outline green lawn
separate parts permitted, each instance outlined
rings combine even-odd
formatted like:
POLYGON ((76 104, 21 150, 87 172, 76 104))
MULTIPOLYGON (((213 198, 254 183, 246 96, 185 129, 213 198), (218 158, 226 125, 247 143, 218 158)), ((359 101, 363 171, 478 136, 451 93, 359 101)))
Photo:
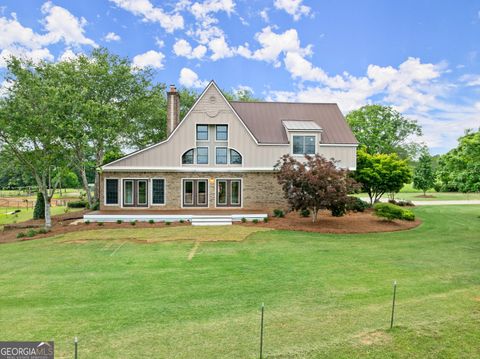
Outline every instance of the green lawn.
MULTIPOLYGON (((414 209, 424 223, 416 229, 404 232, 360 235, 330 235, 283 231, 269 231, 254 233, 241 242, 195 242, 191 240, 160 242, 151 244, 135 243, 135 230, 144 239, 148 230, 128 229, 123 232, 93 231, 82 235, 81 241, 66 242, 81 234, 0 245, 0 340, 55 340, 57 358, 71 358, 73 354, 73 336, 79 336, 79 358, 258 358, 259 306, 265 301, 265 358, 480 358, 480 206, 429 206, 414 209), (392 281, 398 280, 396 323, 394 330, 389 330, 392 281), (195 256, 190 255, 196 245, 195 256)), ((173 238, 177 230, 195 233, 196 227, 168 228, 173 238)), ((150 229, 152 239, 158 238, 162 229, 150 229)), ((224 228, 226 239, 239 227, 224 228)))
MULTIPOLYGON (((0 207, 0 230, 3 230, 3 226, 6 224, 18 223, 26 221, 32 219, 33 215, 33 208, 25 209, 27 208, 7 207, 0 207), (19 209, 20 209, 20 212, 15 214, 7 214, 19 209)), ((52 215, 56 215, 65 213, 66 207, 62 206, 56 206, 51 208, 52 215)), ((82 209, 69 209, 71 211, 80 210, 82 209)))

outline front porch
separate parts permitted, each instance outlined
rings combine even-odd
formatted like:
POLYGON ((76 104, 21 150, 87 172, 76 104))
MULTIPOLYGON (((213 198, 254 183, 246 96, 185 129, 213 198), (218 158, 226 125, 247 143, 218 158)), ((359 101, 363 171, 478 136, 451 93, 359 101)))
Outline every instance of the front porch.
POLYGON ((134 221, 145 222, 152 220, 156 222, 177 222, 182 220, 193 224, 191 225, 230 225, 234 222, 239 222, 244 218, 248 221, 256 220, 261 221, 269 216, 265 211, 261 211, 238 209, 184 209, 180 210, 160 210, 156 211, 148 210, 103 210, 91 212, 84 215, 84 221, 97 222, 115 222, 120 220, 124 222, 130 222, 134 221))

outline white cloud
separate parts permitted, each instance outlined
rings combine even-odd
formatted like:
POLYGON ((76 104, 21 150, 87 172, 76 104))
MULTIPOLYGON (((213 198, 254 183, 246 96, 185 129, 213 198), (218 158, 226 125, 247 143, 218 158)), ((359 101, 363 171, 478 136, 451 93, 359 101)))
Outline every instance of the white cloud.
POLYGON ((84 28, 87 23, 86 19, 82 17, 79 19, 72 15, 69 11, 62 7, 53 5, 49 0, 48 2, 44 3, 41 9, 46 16, 42 22, 46 31, 49 31, 45 36, 49 43, 56 43, 62 41, 69 45, 85 45, 96 46, 96 43, 91 39, 87 38, 84 34, 84 28))
POLYGON ((203 58, 203 57, 207 51, 207 48, 203 45, 199 45, 193 49, 191 45, 190 45, 186 40, 182 39, 177 41, 174 45, 173 48, 174 53, 178 56, 182 56, 191 59, 199 59, 203 58))
POLYGON ((294 21, 298 21, 302 16, 309 16, 311 12, 311 8, 307 6, 302 4, 303 0, 275 0, 274 5, 276 9, 283 10, 289 14, 293 16, 294 21))
POLYGON ((272 27, 268 26, 254 36, 261 46, 262 47, 252 52, 248 47, 248 45, 239 47, 237 52, 244 57, 273 63, 275 67, 280 67, 281 63, 279 59, 280 54, 296 53, 303 56, 312 54, 311 44, 304 48, 301 47, 297 31, 294 29, 287 30, 283 33, 278 34, 272 31, 272 27))
POLYGON ((163 61, 165 57, 163 53, 151 50, 142 54, 136 55, 133 59, 133 66, 140 68, 151 67, 159 69, 163 69, 164 67, 163 61))
POLYGON ((268 23, 269 22, 268 9, 266 8, 262 10, 261 10, 259 14, 260 14, 261 18, 266 22, 268 23))
POLYGON ((179 83, 183 86, 190 88, 194 87, 195 88, 202 88, 208 85, 208 81, 204 81, 200 80, 197 74, 192 70, 188 68, 182 68, 180 72, 180 74, 179 83))
POLYGON ((226 41, 224 37, 222 37, 224 36, 213 39, 208 44, 209 49, 212 51, 212 55, 210 57, 213 61, 234 56, 235 52, 234 49, 230 48, 226 41))
POLYGON ((478 74, 464 74, 460 79, 461 82, 465 83, 466 87, 467 86, 473 87, 480 86, 480 75, 478 74))
POLYGON ((76 59, 78 56, 79 55, 75 53, 69 48, 67 48, 63 53, 63 54, 58 57, 58 61, 67 61, 76 59))
POLYGON ((165 45, 164 41, 157 37, 155 37, 155 43, 159 48, 163 48, 165 45))
POLYGON ((207 20, 211 13, 226 12, 229 16, 233 12, 235 7, 235 3, 231 0, 206 0, 202 2, 196 2, 192 5, 190 9, 191 13, 196 17, 194 18, 200 19, 207 20))
POLYGON ((108 34, 104 36, 104 39, 106 42, 119 41, 121 40, 121 37, 117 34, 113 32, 109 32, 108 34))
POLYGON ((142 16, 143 21, 159 23, 161 27, 170 33, 177 29, 183 29, 184 25, 184 19, 178 12, 170 13, 166 13, 161 7, 156 7, 148 0, 109 0, 119 7, 137 16, 142 16))
POLYGON ((43 60, 49 61, 53 61, 54 57, 49 50, 50 49, 44 48, 30 50, 23 48, 17 48, 13 47, 9 49, 4 49, 0 51, 0 68, 6 67, 8 59, 13 56, 26 59, 29 59, 36 63, 43 60))

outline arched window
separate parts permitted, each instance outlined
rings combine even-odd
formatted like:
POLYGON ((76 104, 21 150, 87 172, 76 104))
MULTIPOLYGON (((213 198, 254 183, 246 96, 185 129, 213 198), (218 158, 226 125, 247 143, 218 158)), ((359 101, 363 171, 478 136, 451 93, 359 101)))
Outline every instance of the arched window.
POLYGON ((242 164, 242 157, 240 153, 233 149, 230 149, 230 164, 242 164))
POLYGON ((187 151, 182 155, 182 164, 193 164, 194 162, 194 149, 191 149, 187 151))

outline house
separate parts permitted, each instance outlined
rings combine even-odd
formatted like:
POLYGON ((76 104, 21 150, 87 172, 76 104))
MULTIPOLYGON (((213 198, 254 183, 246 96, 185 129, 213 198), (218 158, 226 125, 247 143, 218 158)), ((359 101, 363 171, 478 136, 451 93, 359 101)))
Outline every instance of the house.
POLYGON ((339 167, 355 170, 357 141, 336 104, 328 103, 244 102, 229 101, 224 97, 215 82, 211 81, 181 122, 179 116, 179 96, 173 84, 168 92, 167 139, 105 165, 101 169, 101 195, 100 211, 120 211, 141 211, 148 214, 152 211, 170 211, 217 210, 268 211, 286 206, 286 201, 275 177, 274 166, 282 155, 289 153, 295 156, 303 157, 305 153, 311 154, 318 153, 329 159, 334 159, 339 167))

